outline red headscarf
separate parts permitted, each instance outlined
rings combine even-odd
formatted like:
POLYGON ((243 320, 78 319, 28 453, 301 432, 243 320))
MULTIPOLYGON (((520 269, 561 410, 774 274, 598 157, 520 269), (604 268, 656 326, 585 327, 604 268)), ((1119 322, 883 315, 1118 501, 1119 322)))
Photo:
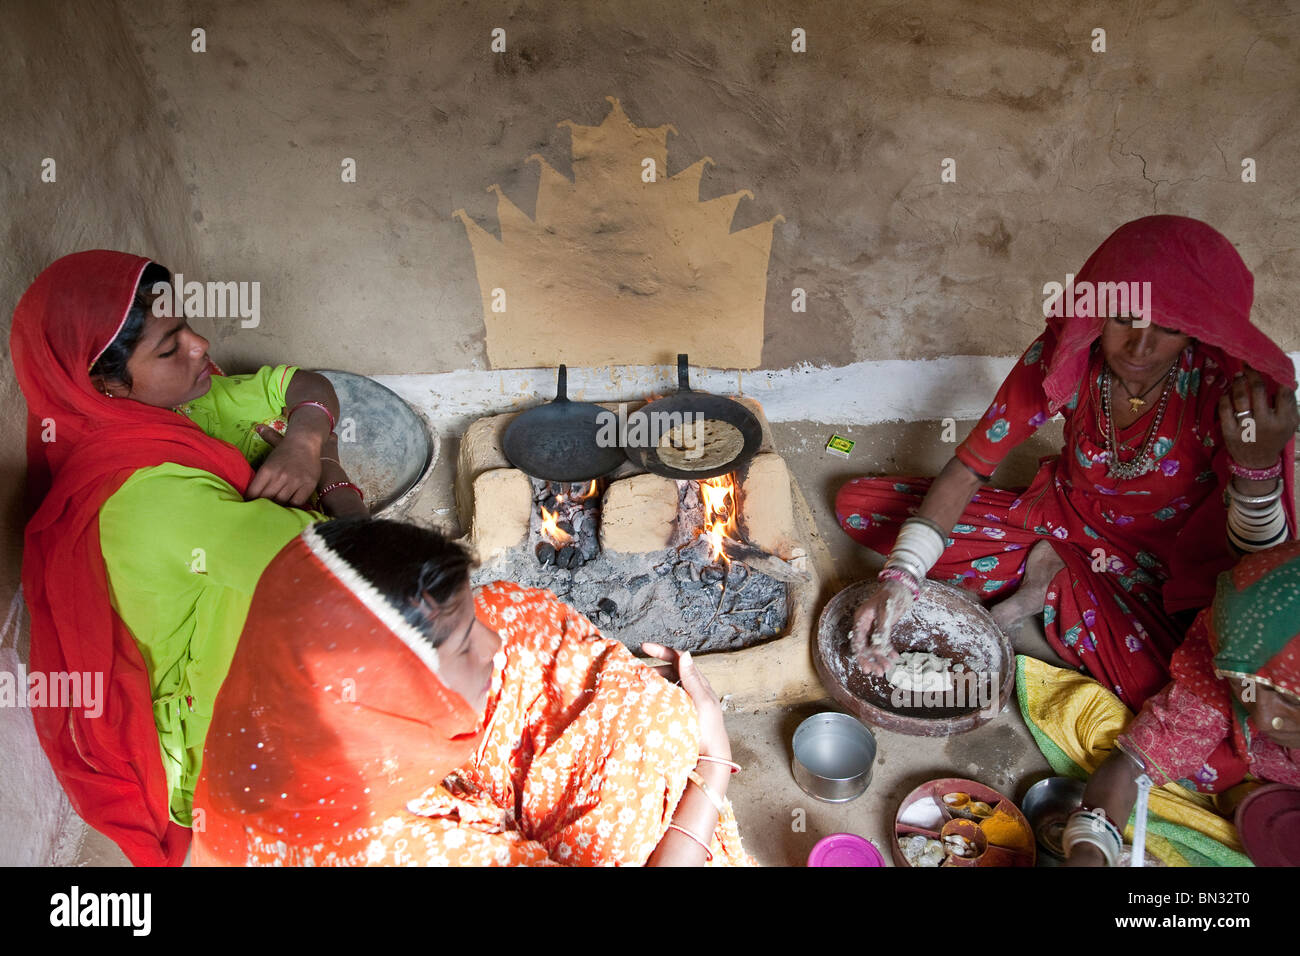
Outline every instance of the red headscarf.
POLYGON ((438 652, 361 575, 330 549, 315 529, 309 528, 283 548, 262 575, 249 610, 240 643, 215 705, 195 798, 195 865, 245 865, 252 839, 286 844, 302 852, 292 862, 362 864, 370 838, 363 829, 404 811, 412 796, 436 784, 471 757, 481 738, 480 715, 438 677, 438 652))
MULTIPOLYGON (((1208 347, 1230 381, 1246 362, 1263 376, 1271 401, 1280 387, 1296 388, 1294 365, 1282 349, 1250 322, 1254 278, 1231 243, 1211 226, 1189 217, 1157 215, 1136 219, 1118 228, 1094 251, 1076 277, 1075 283, 1150 282, 1151 293, 1147 318, 1155 324, 1180 331, 1208 347)), ((1107 317, 1101 314, 1090 317, 1052 317, 1047 320, 1056 344, 1047 360, 1044 387, 1051 412, 1059 410, 1084 383, 1092 346, 1100 336, 1107 317)), ((1212 595, 1191 583, 1213 579, 1203 566, 1210 556, 1190 550, 1179 553, 1163 595, 1169 610, 1206 605, 1212 595)), ((1216 498, 1192 516, 1182 534, 1190 541, 1226 541, 1226 510, 1216 498)), ((1292 438, 1283 449, 1283 504, 1292 534, 1296 532, 1294 472, 1295 444, 1292 438)), ((1222 488, 1230 478, 1226 446, 1221 445, 1213 466, 1222 488)), ((1227 569, 1238 558, 1224 547, 1212 564, 1214 574, 1227 569)))
POLYGON ((180 864, 189 846, 189 831, 169 821, 167 789, 153 713, 151 689, 143 658, 130 632, 111 607, 98 530, 99 508, 135 470, 170 462, 210 472, 243 493, 253 470, 234 446, 206 436, 196 425, 173 411, 126 399, 110 399, 93 388, 87 371, 122 328, 148 258, 100 250, 64 256, 44 270, 19 301, 11 331, 12 360, 28 406, 28 501, 38 508, 26 528, 22 580, 31 619, 31 672, 102 672, 105 700, 101 717, 89 719, 82 709, 49 706, 32 709, 39 738, 74 808, 87 823, 114 839, 135 865, 180 864))

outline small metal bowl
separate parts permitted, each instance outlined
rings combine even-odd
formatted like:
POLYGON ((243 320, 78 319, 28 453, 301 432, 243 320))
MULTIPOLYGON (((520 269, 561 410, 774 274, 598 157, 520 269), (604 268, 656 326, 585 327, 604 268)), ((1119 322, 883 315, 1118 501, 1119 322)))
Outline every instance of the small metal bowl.
POLYGON ((1061 843, 1064 826, 1071 812, 1081 804, 1086 784, 1082 781, 1071 777, 1055 776, 1040 781, 1029 788, 1022 801, 1021 808, 1035 834, 1039 846, 1048 854, 1057 860, 1064 860, 1065 856, 1061 843))
POLYGON ((877 750, 875 738, 868 729, 853 717, 843 713, 825 712, 808 718, 799 725, 793 737, 792 773, 796 782, 804 792, 818 800, 831 803, 843 803, 859 797, 868 787, 877 750))

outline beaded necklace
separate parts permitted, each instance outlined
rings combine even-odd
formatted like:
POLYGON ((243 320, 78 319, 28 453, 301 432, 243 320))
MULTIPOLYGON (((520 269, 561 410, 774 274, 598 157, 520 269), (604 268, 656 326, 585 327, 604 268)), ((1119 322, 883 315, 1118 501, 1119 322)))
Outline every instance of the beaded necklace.
POLYGON ((1165 380, 1165 385, 1152 423, 1147 432, 1143 445, 1136 456, 1129 462, 1121 463, 1119 459, 1119 446, 1111 410, 1112 377, 1109 365, 1104 363, 1102 378, 1102 409, 1106 422, 1106 438, 1108 457, 1108 477, 1129 481, 1156 469, 1156 463, 1150 454, 1167 405, 1179 361, 1176 359, 1171 365, 1165 380))

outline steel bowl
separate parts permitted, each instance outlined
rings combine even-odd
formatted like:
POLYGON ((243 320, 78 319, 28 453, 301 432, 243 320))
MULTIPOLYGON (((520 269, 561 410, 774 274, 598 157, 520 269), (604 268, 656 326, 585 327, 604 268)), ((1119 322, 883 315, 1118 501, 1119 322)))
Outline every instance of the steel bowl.
POLYGON ((831 803, 843 803, 859 797, 868 787, 877 750, 875 738, 870 731, 851 715, 835 712, 825 712, 809 717, 800 724, 793 737, 792 773, 796 782, 803 791, 816 799, 831 803))
POLYGON ((1036 840, 1043 851, 1056 860, 1064 860, 1065 856, 1061 843, 1064 826, 1071 812, 1080 805, 1086 785, 1083 780, 1062 776, 1053 776, 1037 782, 1028 789, 1021 803, 1021 808, 1035 834, 1036 840))

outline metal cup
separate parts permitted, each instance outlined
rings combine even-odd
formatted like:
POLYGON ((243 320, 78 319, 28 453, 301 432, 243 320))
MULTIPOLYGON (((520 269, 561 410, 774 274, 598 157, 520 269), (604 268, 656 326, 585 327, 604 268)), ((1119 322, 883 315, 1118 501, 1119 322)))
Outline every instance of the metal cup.
POLYGON ((856 719, 844 713, 826 712, 809 717, 798 726, 793 738, 792 773, 796 782, 804 792, 818 800, 831 803, 844 803, 859 796, 868 788, 877 748, 875 739, 871 732, 856 719))

